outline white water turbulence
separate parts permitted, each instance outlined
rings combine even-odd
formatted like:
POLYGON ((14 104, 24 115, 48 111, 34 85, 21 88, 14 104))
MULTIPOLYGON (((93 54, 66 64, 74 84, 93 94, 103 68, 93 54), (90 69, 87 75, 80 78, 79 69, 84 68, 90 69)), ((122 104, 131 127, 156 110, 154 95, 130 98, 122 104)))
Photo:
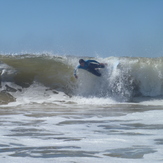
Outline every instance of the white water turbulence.
POLYGON ((122 57, 95 58, 89 57, 82 57, 84 60, 93 59, 108 65, 104 68, 100 70, 102 76, 98 77, 84 70, 78 70, 78 79, 74 78, 73 73, 75 68, 78 64, 79 57, 73 56, 64 56, 45 54, 2 55, 0 57, 0 70, 1 74, 0 95, 0 135, 1 139, 0 146, 0 162, 11 163, 27 163, 31 162, 40 163, 52 162, 63 163, 100 163, 112 162, 131 163, 146 163, 163 162, 163 137, 163 126, 162 122, 163 112, 163 58, 144 58, 122 57))

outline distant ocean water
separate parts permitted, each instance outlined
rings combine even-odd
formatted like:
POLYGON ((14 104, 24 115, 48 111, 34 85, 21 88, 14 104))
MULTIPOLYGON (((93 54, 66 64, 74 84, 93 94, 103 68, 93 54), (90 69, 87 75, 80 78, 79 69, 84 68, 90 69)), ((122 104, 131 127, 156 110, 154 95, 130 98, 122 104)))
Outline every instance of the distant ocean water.
POLYGON ((83 70, 78 71, 79 78, 76 80, 73 75, 74 68, 78 65, 79 56, 65 56, 45 54, 38 54, 6 55, 0 54, 0 61, 1 82, 0 93, 0 109, 1 125, 0 162, 82 162, 136 162, 155 162, 163 160, 163 152, 162 147, 163 141, 162 137, 163 131, 162 119, 163 101, 163 58, 119 57, 98 58, 88 57, 81 57, 84 59, 94 59, 107 65, 105 69, 101 69, 102 77, 97 77, 83 70))

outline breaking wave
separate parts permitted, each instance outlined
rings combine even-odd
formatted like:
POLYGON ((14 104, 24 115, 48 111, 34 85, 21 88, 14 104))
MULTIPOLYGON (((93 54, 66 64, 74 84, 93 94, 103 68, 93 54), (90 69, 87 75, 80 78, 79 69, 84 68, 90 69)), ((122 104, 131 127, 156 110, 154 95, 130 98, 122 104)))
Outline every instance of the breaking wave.
POLYGON ((87 59, 94 59, 100 61, 98 62, 107 63, 107 67, 105 69, 101 69, 102 77, 97 77, 88 72, 83 70, 79 70, 78 73, 79 78, 76 80, 73 75, 74 68, 76 67, 78 63, 79 57, 73 56, 61 56, 45 54, 26 54, 22 55, 0 55, 0 69, 1 77, 0 100, 0 104, 7 104, 16 101, 21 103, 22 101, 27 103, 34 102, 46 102, 56 100, 54 95, 62 94, 62 96, 58 96, 57 100, 61 100, 66 96, 69 98, 75 97, 77 96, 89 98, 97 97, 98 98, 113 99, 117 101, 127 101, 131 102, 134 97, 140 97, 144 96, 157 97, 163 95, 163 58, 143 58, 121 57, 95 58, 85 57, 82 58, 87 59))

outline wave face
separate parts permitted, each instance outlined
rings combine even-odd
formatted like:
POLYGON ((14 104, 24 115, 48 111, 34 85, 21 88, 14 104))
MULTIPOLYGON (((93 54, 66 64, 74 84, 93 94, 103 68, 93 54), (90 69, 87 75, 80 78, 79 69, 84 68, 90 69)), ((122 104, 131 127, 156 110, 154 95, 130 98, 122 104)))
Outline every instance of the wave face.
POLYGON ((133 98, 137 96, 146 96, 155 97, 163 95, 163 58, 141 58, 123 57, 93 58, 85 57, 82 59, 94 59, 107 64, 106 68, 100 70, 102 74, 102 77, 97 77, 88 72, 84 70, 79 70, 78 73, 79 77, 77 81, 73 76, 73 72, 78 63, 79 57, 73 56, 59 56, 40 54, 42 55, 28 54, 22 55, 0 55, 0 70, 1 74, 0 103, 5 104, 16 101, 22 101, 22 96, 24 101, 29 101, 38 102, 41 98, 41 102, 46 102, 48 98, 52 100, 57 96, 53 97, 54 94, 59 94, 60 91, 66 96, 68 94, 69 98, 78 96, 85 97, 112 98, 118 101, 132 101, 133 98))

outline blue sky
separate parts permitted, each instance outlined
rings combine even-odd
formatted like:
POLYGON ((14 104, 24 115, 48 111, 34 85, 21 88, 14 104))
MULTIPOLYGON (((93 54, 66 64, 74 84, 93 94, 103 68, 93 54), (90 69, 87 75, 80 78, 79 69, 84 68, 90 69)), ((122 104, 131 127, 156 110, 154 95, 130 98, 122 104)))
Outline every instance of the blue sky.
POLYGON ((54 53, 80 56, 94 56, 98 55, 103 57, 116 56, 129 56, 156 57, 162 56, 163 52, 163 0, 0 0, 0 25, 1 23, 0 32, 0 53, 40 52, 38 53, 46 52, 50 52, 54 53))

